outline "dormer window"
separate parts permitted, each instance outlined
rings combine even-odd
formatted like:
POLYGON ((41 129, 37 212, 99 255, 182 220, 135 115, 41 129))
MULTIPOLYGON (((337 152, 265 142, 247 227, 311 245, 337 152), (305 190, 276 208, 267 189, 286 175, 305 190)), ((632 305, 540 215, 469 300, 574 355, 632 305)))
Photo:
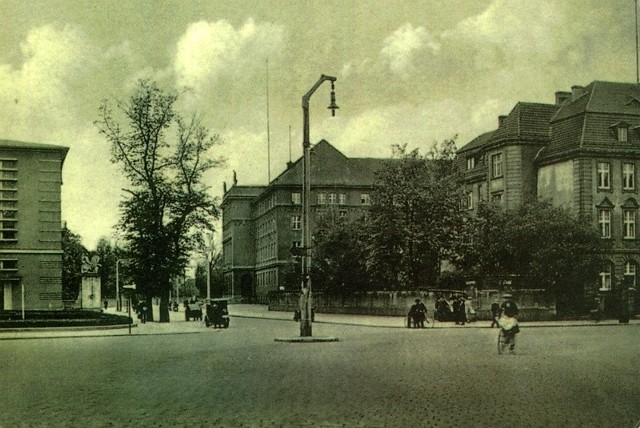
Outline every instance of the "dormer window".
POLYGON ((628 132, 630 125, 627 123, 623 122, 619 122, 610 126, 612 129, 616 138, 618 142, 627 142, 628 140, 628 132))
POLYGON ((617 128, 617 138, 619 142, 627 142, 628 140, 628 128, 624 127, 621 127, 617 128))

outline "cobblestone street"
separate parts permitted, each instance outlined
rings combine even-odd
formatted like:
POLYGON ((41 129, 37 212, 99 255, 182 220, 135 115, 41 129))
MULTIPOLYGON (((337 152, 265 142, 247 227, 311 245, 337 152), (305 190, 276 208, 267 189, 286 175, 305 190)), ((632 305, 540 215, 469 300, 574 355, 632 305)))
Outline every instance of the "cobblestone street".
POLYGON ((273 338, 298 335, 298 325, 291 321, 233 318, 229 330, 203 329, 202 333, 187 334, 6 340, 0 342, 0 376, 5 387, 0 404, 0 426, 256 426, 330 426, 365 427, 388 426, 470 427, 498 425, 522 427, 634 427, 640 420, 640 348, 637 325, 522 329, 516 355, 496 355, 497 329, 398 329, 314 323, 314 336, 336 335, 341 341, 329 343, 278 343, 273 338))

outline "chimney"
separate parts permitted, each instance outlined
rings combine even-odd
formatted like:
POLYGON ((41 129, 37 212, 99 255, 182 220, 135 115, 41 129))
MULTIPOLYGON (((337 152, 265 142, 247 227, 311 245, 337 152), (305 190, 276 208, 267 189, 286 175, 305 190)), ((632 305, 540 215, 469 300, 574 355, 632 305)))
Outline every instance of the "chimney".
POLYGON ((584 87, 582 86, 572 86, 571 91, 572 89, 571 93, 572 101, 574 101, 583 94, 584 90, 584 87))
POLYGON ((563 91, 559 91, 555 92, 555 105, 558 106, 562 105, 563 103, 572 98, 572 94, 571 92, 563 91))
POLYGON ((508 116, 506 115, 500 115, 498 118, 498 124, 499 128, 503 126, 504 123, 508 116))

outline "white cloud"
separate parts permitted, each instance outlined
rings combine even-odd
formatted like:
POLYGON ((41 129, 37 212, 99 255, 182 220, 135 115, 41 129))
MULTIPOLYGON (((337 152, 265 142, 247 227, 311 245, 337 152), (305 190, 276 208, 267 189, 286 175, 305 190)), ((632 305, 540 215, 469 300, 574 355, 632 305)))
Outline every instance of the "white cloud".
POLYGON ((252 19, 248 19, 241 28, 236 29, 226 20, 211 22, 201 21, 190 25, 186 32, 178 42, 174 67, 178 85, 192 87, 197 91, 212 84, 222 75, 241 75, 248 72, 252 69, 264 70, 264 60, 277 54, 283 42, 284 32, 282 27, 270 24, 256 24, 252 19))
POLYGON ((430 33, 423 27, 413 27, 412 23, 407 23, 398 29, 384 40, 381 54, 392 72, 401 76, 406 77, 413 71, 415 57, 426 52, 437 53, 440 49, 440 45, 430 33))

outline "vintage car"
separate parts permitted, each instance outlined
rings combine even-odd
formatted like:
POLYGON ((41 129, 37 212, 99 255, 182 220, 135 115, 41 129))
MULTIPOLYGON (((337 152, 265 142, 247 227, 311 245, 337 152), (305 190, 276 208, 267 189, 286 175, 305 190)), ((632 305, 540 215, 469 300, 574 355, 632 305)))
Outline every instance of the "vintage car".
POLYGON ((208 327, 212 325, 216 328, 228 328, 230 323, 228 311, 228 299, 212 299, 207 301, 206 306, 205 325, 208 327))

